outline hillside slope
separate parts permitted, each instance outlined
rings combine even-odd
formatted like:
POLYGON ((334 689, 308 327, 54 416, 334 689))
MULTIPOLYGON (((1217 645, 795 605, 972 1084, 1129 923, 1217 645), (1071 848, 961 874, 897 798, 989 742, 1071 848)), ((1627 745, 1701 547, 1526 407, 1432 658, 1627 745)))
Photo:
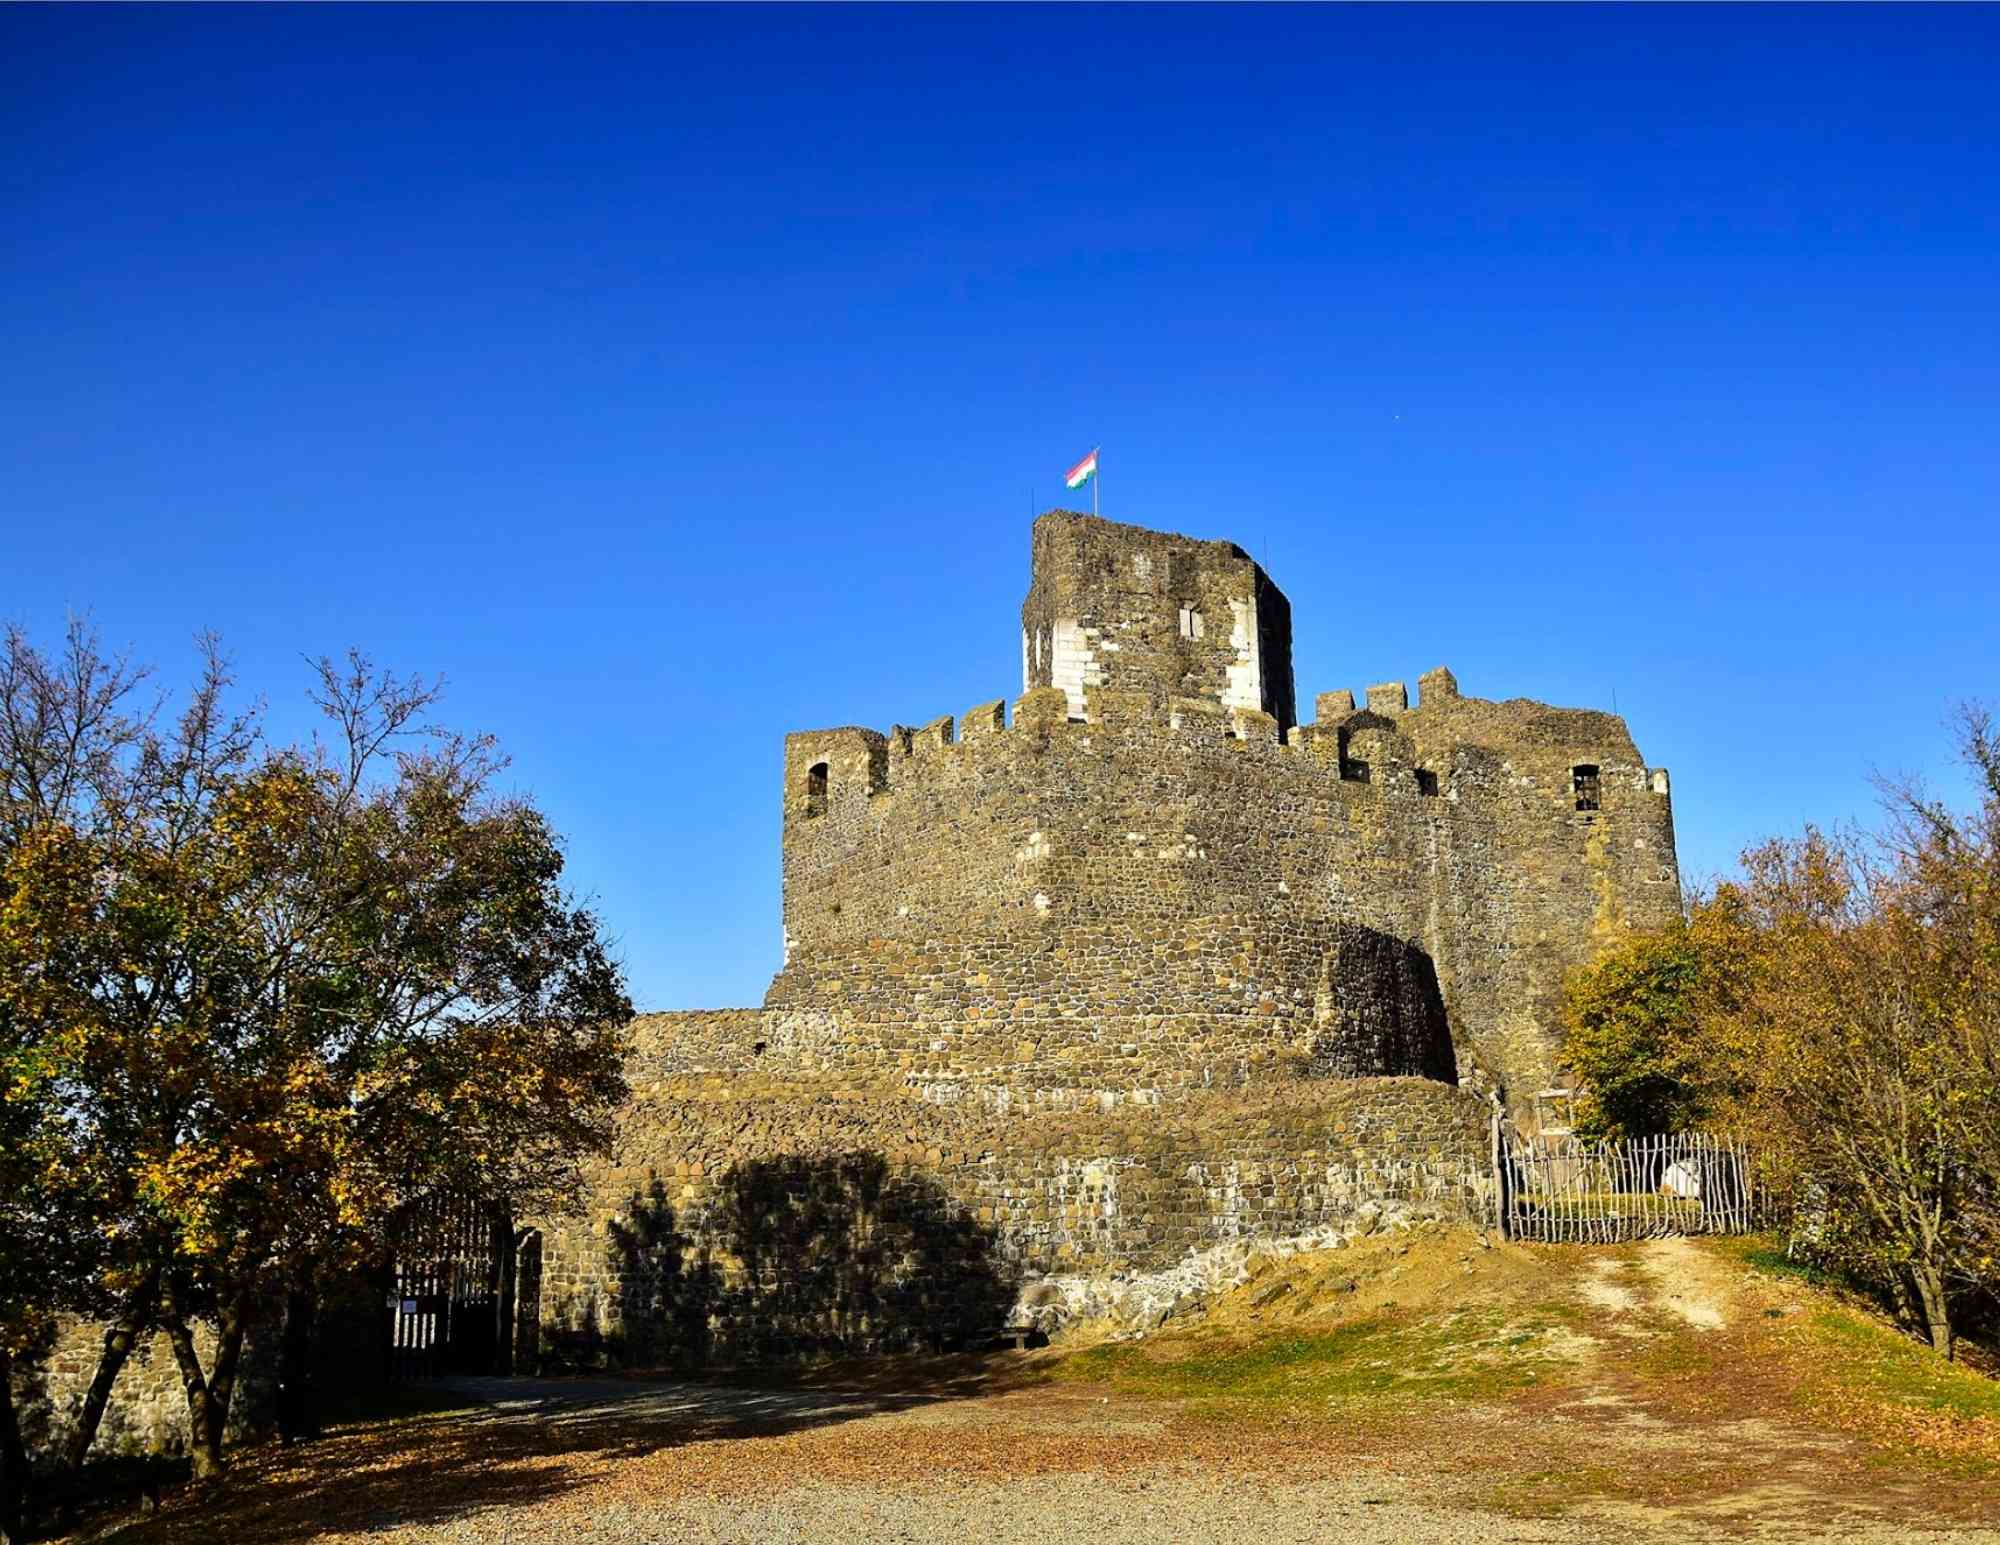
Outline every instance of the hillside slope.
POLYGON ((1467 1501, 1533 1513, 1630 1505, 1747 1517, 1784 1500, 1866 1513, 1910 1507, 1943 1520, 2000 1522, 2000 1382, 1971 1365, 1947 1365, 1888 1325, 1869 1305, 1789 1267, 1766 1241, 1666 1239, 1613 1248, 1500 1245, 1472 1231, 1434 1227, 1368 1239, 1346 1249, 1254 1263, 1248 1280, 1193 1317, 1141 1334, 1088 1325, 1045 1355, 1056 1379, 1103 1383, 1132 1395, 1170 1399, 1229 1421, 1327 1422, 1358 1452, 1402 1444, 1464 1477, 1467 1501))

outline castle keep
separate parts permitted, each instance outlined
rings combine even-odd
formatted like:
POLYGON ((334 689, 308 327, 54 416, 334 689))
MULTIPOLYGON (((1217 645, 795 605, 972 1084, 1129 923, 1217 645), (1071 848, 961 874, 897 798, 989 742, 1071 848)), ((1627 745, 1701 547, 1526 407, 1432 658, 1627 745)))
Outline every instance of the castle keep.
POLYGON ((1035 522, 1033 578, 1021 618, 1024 688, 1010 722, 998 700, 917 728, 807 730, 786 737, 783 847, 786 960, 765 1003, 833 1016, 843 1057, 893 1064, 939 1099, 1151 1098, 1167 1088, 1238 1086, 1265 1072, 1456 1077, 1521 1101, 1550 1078, 1560 975, 1621 929, 1668 923, 1680 905, 1666 772, 1646 767, 1622 722, 1613 715, 1464 697, 1445 668, 1420 677, 1415 707, 1401 683, 1320 694, 1313 724, 1295 722, 1289 603, 1240 549, 1059 512, 1035 522))
POLYGON ((1007 1299, 1089 1306, 1094 1283, 1163 1271, 1228 1241, 1312 1234, 1389 1201, 1477 1212, 1492 1110, 1526 1116, 1554 1070, 1561 975, 1625 932, 1676 918, 1680 896, 1666 771, 1648 767, 1616 715, 1465 696, 1442 666, 1404 684, 1322 692, 1301 724, 1294 689, 1289 601, 1240 548, 1054 510, 1036 521, 1021 632, 1022 693, 914 727, 803 729, 785 737, 782 792, 784 960, 761 1009, 645 1016, 634 1025, 633 1100, 587 1216, 547 1223, 537 1311, 546 1336, 608 1336, 633 1357, 919 1342, 953 1315, 1003 1316, 1007 1299), (773 1227, 828 1213, 830 1184, 872 1219, 854 1238, 902 1238, 896 1263, 807 1316, 773 1227))

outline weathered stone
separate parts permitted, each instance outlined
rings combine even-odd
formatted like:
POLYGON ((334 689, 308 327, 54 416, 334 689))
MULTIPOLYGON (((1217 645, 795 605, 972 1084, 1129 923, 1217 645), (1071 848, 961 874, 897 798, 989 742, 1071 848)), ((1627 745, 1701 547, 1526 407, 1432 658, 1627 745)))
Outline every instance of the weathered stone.
POLYGON ((1318 694, 1316 723, 1296 724, 1289 601, 1240 549, 1058 511, 1037 520, 1023 626, 1023 690, 1010 727, 997 700, 921 728, 805 730, 786 736, 782 812, 784 961, 760 1008, 643 1016, 632 1026, 631 1101, 579 1214, 540 1220, 520 1287, 525 1340, 546 1362, 680 1362, 948 1344, 1013 1321, 1050 1327, 1097 1314, 1150 1325, 1241 1280, 1252 1246, 1279 1256, 1437 1217, 1482 1218, 1491 1206, 1488 1141, 1495 1099, 1523 1112, 1552 1073, 1562 972, 1628 930, 1671 922, 1680 901, 1668 785, 1613 714, 1465 697, 1443 667, 1422 674, 1414 710, 1400 683, 1318 694))

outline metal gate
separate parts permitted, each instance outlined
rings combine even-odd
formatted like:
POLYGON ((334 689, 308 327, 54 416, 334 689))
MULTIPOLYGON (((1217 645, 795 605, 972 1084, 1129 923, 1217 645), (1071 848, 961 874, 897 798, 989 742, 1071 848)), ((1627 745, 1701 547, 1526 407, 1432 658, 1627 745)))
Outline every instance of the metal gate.
POLYGON ((395 1230, 396 1252, 391 1265, 389 1372, 392 1379, 406 1380, 453 1374, 493 1374, 511 1372, 513 1288, 512 1229, 504 1209, 464 1193, 439 1193, 406 1206, 395 1230))

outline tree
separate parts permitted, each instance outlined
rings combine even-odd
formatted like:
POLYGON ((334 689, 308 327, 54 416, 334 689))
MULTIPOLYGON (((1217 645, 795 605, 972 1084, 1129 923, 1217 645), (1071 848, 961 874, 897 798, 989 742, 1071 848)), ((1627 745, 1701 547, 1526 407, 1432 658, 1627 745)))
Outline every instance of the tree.
MULTIPOLYGON (((49 1085, 59 1066, 60 1048, 45 1032, 54 1016, 48 994, 33 977, 0 968, 0 1542, 9 1545, 24 1537, 28 1466, 13 1395, 14 1370, 44 1353, 54 1329, 55 1306, 71 1275, 87 1267, 73 1252, 87 1238, 91 1218, 79 1215, 81 1198, 64 1183, 73 1136, 49 1096, 49 1085), (36 1240, 52 1238, 69 1244, 69 1249, 38 1248, 36 1240)), ((15 885, 15 866, 10 862, 0 869, 0 942, 25 927, 41 931, 41 920, 23 918, 24 902, 15 885)), ((64 915, 72 910, 68 896, 45 894, 40 903, 64 915)), ((0 962, 12 954, 0 943, 0 962)))
MULTIPOLYGON (((128 1298, 167 1333, 187 1396, 197 1474, 218 1470, 245 1337, 263 1303, 312 1294, 325 1275, 380 1251, 387 1221, 404 1200, 436 1187, 468 1188, 516 1209, 548 1201, 575 1184, 578 1159, 608 1141, 610 1111, 623 1094, 621 1033, 631 1009, 594 917, 561 889, 561 847, 538 810, 493 792, 501 763, 488 740, 445 735, 427 725, 437 688, 380 674, 362 658, 318 663, 313 697, 331 727, 324 739, 274 750, 260 740, 255 718, 222 714, 227 675, 211 645, 202 681, 171 734, 146 717, 98 716, 128 729, 72 735, 62 756, 86 796, 65 803, 22 799, 14 890, 24 922, 1 940, 0 981, 34 979, 58 1002, 44 1039, 61 1050, 33 1106, 74 1135, 68 1190, 99 1199, 128 1298), (214 1348, 204 1363, 194 1329, 212 1324, 214 1348), (71 896, 67 914, 42 901, 71 896)), ((13 642, 30 678, 103 675, 93 640, 73 634, 64 669, 13 642)))
POLYGON ((1649 1136, 1692 1128, 1702 1117, 1697 1016, 1706 959, 1700 941, 1684 923, 1663 931, 1632 935, 1589 964, 1572 970, 1565 980, 1562 1001, 1564 1063, 1583 1080, 1587 1092, 1578 1123, 1587 1135, 1613 1137, 1649 1136))
POLYGON ((177 761, 157 739, 146 756, 146 724, 127 710, 146 677, 124 660, 105 656, 84 624, 72 622, 63 652, 52 659, 38 652, 17 628, 0 635, 0 1541, 13 1542, 26 1524, 27 1466, 13 1394, 13 1374, 47 1350, 59 1312, 68 1311, 112 1320, 105 1359, 86 1398, 82 1431, 94 1426, 130 1342, 120 1331, 148 1311, 143 1269, 135 1277, 114 1248, 119 1210, 113 1190, 82 1161, 87 1133, 65 1090, 68 1069, 90 1010, 77 985, 101 959, 104 940, 86 926, 98 896, 90 843, 119 828, 143 778, 164 776, 177 761))
POLYGON ((1940 1353, 1953 1356, 1955 1306, 1971 1293, 1990 1291, 2000 1264, 2000 753, 1985 715, 1969 711, 1963 723, 1965 753, 1979 780, 1979 807, 1963 815, 1909 787, 1890 790, 1893 826, 1883 844, 1813 832, 1746 853, 1744 880, 1718 889, 1715 939, 1733 952, 1729 1000, 1709 1003, 1703 1014, 1711 1094, 1721 1119, 1753 1141, 1781 1195, 1788 1196, 1823 1251, 1890 1290, 1940 1353))

